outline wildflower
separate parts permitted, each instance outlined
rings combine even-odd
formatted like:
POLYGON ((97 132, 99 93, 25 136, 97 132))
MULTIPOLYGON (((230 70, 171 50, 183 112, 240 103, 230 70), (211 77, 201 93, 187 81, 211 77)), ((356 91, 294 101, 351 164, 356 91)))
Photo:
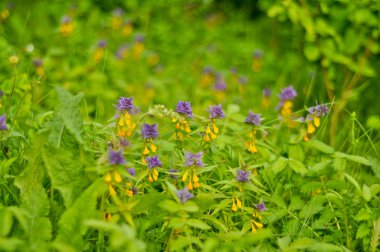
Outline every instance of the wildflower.
POLYGON ((209 113, 210 113, 209 118, 212 119, 224 118, 224 113, 222 109, 222 105, 218 105, 214 106, 210 106, 209 113))
POLYGON ((191 118, 193 117, 190 102, 180 101, 179 100, 176 108, 176 112, 183 115, 187 115, 190 119, 191 118))
POLYGON ((246 124, 250 124, 252 127, 248 135, 248 141, 243 144, 248 147, 248 151, 252 153, 256 153, 257 151, 256 144, 255 146, 256 138, 256 131, 255 126, 260 126, 261 122, 261 115, 259 114, 255 114, 254 112, 250 111, 245 121, 246 124))
POLYGON ((254 112, 250 111, 245 121, 245 123, 250 124, 257 126, 259 126, 261 121, 261 115, 259 114, 255 114, 254 112))
POLYGON ((2 98, 4 95, 4 93, 1 89, 0 92, 0 107, 1 109, 3 105, 2 104, 2 98))
POLYGON ((267 86, 263 91, 263 95, 262 106, 265 108, 269 107, 270 102, 271 90, 271 88, 270 90, 267 86))
POLYGON ((203 70, 201 81, 201 86, 203 87, 207 87, 214 81, 215 77, 213 71, 211 67, 205 67, 203 70))
POLYGON ((157 181, 158 177, 158 172, 157 167, 162 167, 162 164, 160 160, 159 160, 157 155, 146 159, 146 160, 148 163, 148 170, 149 182, 157 181))
POLYGON ((306 117, 305 121, 307 125, 307 132, 304 137, 304 140, 308 142, 309 138, 316 130, 320 125, 320 118, 324 116, 328 113, 329 109, 328 105, 327 104, 323 104, 321 105, 317 105, 308 109, 308 113, 309 112, 306 117))
POLYGON ((144 45, 144 40, 145 40, 143 36, 139 35, 135 37, 135 40, 132 49, 132 54, 135 59, 139 58, 144 50, 145 46, 144 45))
POLYGON ((225 95, 225 92, 227 88, 226 82, 225 81, 221 74, 218 74, 216 77, 216 81, 214 87, 216 97, 218 101, 222 101, 225 95))
POLYGON ((131 20, 128 20, 124 22, 123 25, 122 29, 122 33, 125 37, 129 37, 133 32, 133 24, 131 20))
POLYGON ((94 52, 93 56, 94 60, 98 62, 99 61, 103 58, 105 51, 106 46, 107 48, 107 41, 104 39, 102 39, 97 42, 97 46, 94 52))
POLYGON ((193 194, 189 192, 188 188, 185 187, 185 188, 181 190, 177 190, 177 195, 183 205, 185 203, 190 199, 194 197, 194 195, 193 194))
POLYGON ((111 27, 114 29, 118 29, 120 26, 122 22, 122 17, 124 13, 124 10, 121 8, 116 8, 112 13, 111 23, 111 27))
POLYGON ((238 81, 238 82, 240 85, 244 85, 248 83, 248 78, 245 76, 239 76, 238 81))
POLYGON ((216 136, 219 132, 219 130, 215 122, 215 120, 219 118, 223 118, 225 116, 221 105, 218 105, 214 106, 210 106, 210 109, 208 110, 210 114, 209 116, 210 120, 211 121, 207 123, 206 126, 204 137, 205 142, 210 142, 211 139, 216 139, 216 136))
POLYGON ((232 199, 232 211, 236 212, 239 209, 237 208, 242 208, 242 202, 237 198, 239 197, 233 196, 232 199))
POLYGON ((256 209, 257 209, 261 212, 263 212, 267 210, 267 209, 264 202, 260 202, 260 203, 255 205, 256 209))
POLYGON ((146 139, 153 139, 158 137, 158 135, 157 124, 148 124, 144 123, 143 127, 142 125, 142 130, 141 130, 143 138, 146 139))
POLYGON ((237 175, 237 181, 244 183, 249 181, 249 171, 244 171, 239 169, 237 175))
POLYGON ((134 177, 136 176, 136 170, 133 168, 128 168, 127 170, 130 175, 134 177))
POLYGON ((46 75, 45 74, 43 66, 43 61, 40 59, 34 59, 33 61, 34 67, 35 65, 37 75, 42 76, 46 75))
POLYGON ((4 113, 1 117, 0 115, 0 130, 8 130, 7 126, 6 125, 6 116, 4 113))
POLYGON ((120 60, 120 59, 124 59, 124 58, 128 57, 129 53, 129 45, 124 44, 120 46, 117 50, 115 54, 115 57, 120 60))
POLYGON ((259 72, 261 69, 262 65, 263 51, 259 49, 258 49, 254 51, 252 55, 253 58, 252 63, 252 70, 255 72, 259 72))
POLYGON ((178 170, 171 168, 169 170, 169 177, 173 178, 175 180, 179 179, 178 178, 178 176, 174 174, 178 173, 179 170, 178 170))
POLYGON ((126 164, 126 162, 124 158, 121 150, 119 151, 117 151, 109 150, 109 161, 110 165, 113 165, 126 164))
POLYGON ((115 105, 115 107, 118 112, 116 116, 117 118, 118 116, 118 136, 121 137, 127 137, 131 136, 136 126, 136 124, 132 122, 131 115, 131 113, 134 113, 136 108, 134 104, 133 103, 133 97, 129 98, 124 97, 120 97, 119 101, 118 99, 118 104, 115 105))
POLYGON ((292 112, 293 102, 292 102, 295 98, 297 96, 297 92, 295 90, 292 85, 289 86, 281 90, 279 96, 281 100, 277 107, 279 110, 280 108, 280 113, 286 120, 290 116, 292 112))
POLYGON ((186 157, 186 161, 185 166, 189 167, 194 166, 199 167, 203 167, 204 165, 202 161, 203 152, 202 151, 197 153, 186 152, 185 157, 186 157))
POLYGON ((13 65, 17 65, 19 62, 19 58, 16 56, 14 55, 9 58, 9 62, 13 65))
POLYGON ((187 185, 188 189, 191 190, 194 188, 200 188, 199 179, 196 173, 196 168, 203 167, 204 165, 202 161, 203 152, 194 153, 188 152, 186 152, 185 157, 186 158, 185 165, 187 168, 183 176, 182 175, 182 180, 183 182, 187 181, 188 176, 189 177, 189 181, 187 185))
POLYGON ((67 37, 73 32, 74 26, 73 22, 71 17, 67 15, 64 15, 61 19, 61 23, 59 29, 59 30, 62 35, 62 36, 67 37))

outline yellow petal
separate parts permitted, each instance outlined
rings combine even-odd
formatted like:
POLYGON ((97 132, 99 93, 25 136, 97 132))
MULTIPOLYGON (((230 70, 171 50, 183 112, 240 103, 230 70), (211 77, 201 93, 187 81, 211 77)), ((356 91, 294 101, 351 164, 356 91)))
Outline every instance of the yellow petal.
POLYGON ((174 123, 178 120, 175 118, 173 118, 172 121, 174 123))
POLYGON ((109 187, 109 192, 111 196, 116 196, 117 194, 113 186, 110 184, 109 187))
POLYGON ((264 225, 255 221, 252 222, 256 225, 257 228, 262 228, 263 226, 264 225))
POLYGON ((149 179, 148 179, 151 184, 153 181, 153 179, 150 173, 149 175, 149 179))
POLYGON ((119 125, 122 126, 124 126, 124 121, 122 117, 120 117, 119 121, 119 125))
POLYGON ((218 134, 219 130, 215 123, 213 123, 213 129, 216 134, 218 134))
POLYGON ((105 181, 108 183, 111 182, 112 178, 111 180, 111 176, 110 173, 107 173, 105 177, 105 181))
POLYGON ((150 153, 146 145, 143 152, 144 155, 148 155, 150 153))
POLYGON ((121 175, 117 172, 115 170, 114 178, 115 176, 115 181, 119 183, 123 180, 122 179, 121 175))
POLYGON ((155 168, 153 168, 153 174, 157 176, 159 175, 157 174, 159 174, 157 169, 155 168))
POLYGON ((216 139, 216 134, 212 133, 211 134, 210 133, 211 137, 213 140, 216 139))
POLYGON ((237 211, 237 207, 234 201, 233 202, 232 207, 232 211, 236 212, 237 211))
POLYGON ((305 142, 309 141, 309 138, 307 134, 305 134, 303 139, 304 139, 305 142))
POLYGON ((205 137, 205 142, 210 142, 210 138, 208 134, 206 134, 205 137))
POLYGON ((308 127, 307 131, 309 134, 313 134, 311 133, 315 132, 315 128, 311 122, 309 122, 307 123, 308 127))
POLYGON ((209 126, 208 125, 205 132, 208 134, 212 133, 211 132, 211 130, 209 126))
POLYGON ((314 125, 317 127, 321 126, 320 125, 320 118, 315 116, 314 119, 314 125))
POLYGON ((236 203, 239 208, 243 207, 242 206, 242 205, 241 201, 237 198, 236 199, 236 203))
POLYGON ((150 146, 150 147, 153 153, 154 152, 155 153, 157 149, 157 147, 152 143, 150 146))
POLYGON ((193 176, 193 181, 196 182, 200 181, 199 180, 197 176, 195 170, 193 176))
POLYGON ((178 129, 180 128, 180 124, 178 122, 175 127, 178 129))
POLYGON ((182 181, 186 181, 187 179, 188 174, 188 170, 186 170, 182 178, 182 181))
POLYGON ((193 190, 193 186, 190 180, 187 186, 189 190, 193 190))
POLYGON ((198 181, 194 181, 194 186, 195 188, 199 188, 200 186, 200 185, 198 181))
POLYGON ((133 196, 133 191, 131 190, 126 190, 127 197, 128 196, 130 197, 133 196))

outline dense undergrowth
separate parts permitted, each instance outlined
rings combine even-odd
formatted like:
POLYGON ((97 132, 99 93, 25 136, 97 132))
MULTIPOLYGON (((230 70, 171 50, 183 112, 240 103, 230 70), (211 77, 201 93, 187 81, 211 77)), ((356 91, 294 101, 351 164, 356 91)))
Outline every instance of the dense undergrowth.
POLYGON ((376 105, 379 78, 375 70, 379 63, 379 4, 373 1, 353 3, 346 1, 327 2, 281 1, 246 2, 212 1, 103 1, 79 1, 75 3, 36 1, 16 1, 12 4, 0 3, 0 112, 0 250, 9 251, 338 251, 378 251, 380 235, 380 199, 379 110, 376 105))

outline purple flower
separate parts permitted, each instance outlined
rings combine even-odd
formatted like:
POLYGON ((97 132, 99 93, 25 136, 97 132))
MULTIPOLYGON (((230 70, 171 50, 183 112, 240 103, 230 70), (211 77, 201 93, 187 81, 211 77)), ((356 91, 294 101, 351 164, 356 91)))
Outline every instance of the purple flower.
POLYGON ((177 195, 181 202, 183 204, 189 200, 190 199, 194 197, 195 196, 191 193, 189 191, 187 187, 185 187, 185 188, 181 190, 177 190, 177 195))
POLYGON ((216 78, 216 82, 214 86, 214 90, 218 91, 222 91, 226 90, 227 86, 224 79, 223 78, 219 73, 216 78))
POLYGON ((136 108, 135 107, 133 103, 133 97, 129 98, 124 97, 120 97, 119 101, 118 99, 118 104, 116 105, 115 106, 116 109, 122 112, 126 110, 129 112, 136 108))
POLYGON ((124 10, 121 8, 119 7, 117 8, 112 11, 112 15, 117 17, 121 17, 124 13, 124 10))
POLYGON ((125 44, 124 44, 120 46, 117 50, 115 54, 115 57, 118 59, 122 59, 125 55, 125 54, 127 51, 129 47, 129 45, 125 44))
POLYGON ((203 153, 201 150, 201 152, 195 153, 195 154, 190 152, 186 152, 185 155, 186 160, 185 165, 185 166, 190 167, 192 166, 203 167, 204 165, 202 161, 203 153))
POLYGON ((245 118, 245 123, 250 124, 257 126, 259 126, 261 121, 261 114, 255 114, 254 112, 250 111, 246 119, 245 118))
POLYGON ((146 124, 144 123, 143 127, 142 125, 142 130, 141 130, 143 138, 146 139, 152 138, 153 139, 158 137, 158 129, 157 124, 146 124))
POLYGON ((178 101, 177 107, 176 108, 176 112, 180 114, 185 114, 190 118, 192 118, 193 114, 192 116, 192 111, 191 107, 190 102, 178 101))
POLYGON ((110 165, 126 164, 126 162, 123 156, 123 154, 121 150, 117 151, 109 150, 109 161, 110 165))
POLYGON ((0 116, 0 130, 8 130, 7 126, 6 125, 6 114, 2 114, 4 115, 0 116))
POLYGON ((97 44, 98 48, 105 48, 107 45, 107 40, 103 39, 99 40, 97 44))
POLYGON ((253 56, 253 57, 258 59, 262 58, 264 53, 263 52, 261 49, 256 49, 255 51, 254 49, 253 56))
POLYGON ((317 117, 325 116, 328 112, 329 110, 329 106, 327 104, 323 104, 321 105, 317 105, 308 109, 309 114, 313 115, 317 117))
POLYGON ((266 98, 270 97, 271 93, 271 89, 267 87, 263 90, 263 96, 266 98))
POLYGON ((122 147, 126 147, 131 145, 131 143, 126 139, 122 137, 118 140, 120 140, 120 146, 122 147))
POLYGON ((267 209, 264 202, 260 202, 260 203, 255 205, 256 208, 261 212, 268 210, 267 209))
POLYGON ((169 173, 169 177, 170 177, 176 180, 178 179, 178 175, 176 175, 174 174, 178 172, 178 170, 171 168, 170 167, 169 173))
POLYGON ((213 73, 213 71, 211 67, 208 66, 203 69, 203 74, 209 74, 213 73))
POLYGON ((297 95, 297 93, 293 86, 291 84, 290 86, 283 88, 280 93, 279 96, 281 100, 281 101, 290 100, 294 100, 297 95))
POLYGON ((146 159, 146 160, 148 163, 150 169, 157 167, 162 167, 162 164, 160 160, 159 160, 157 155, 156 155, 154 156, 153 156, 149 158, 146 159))
POLYGON ((128 168, 127 170, 130 175, 134 177, 136 176, 136 172, 134 168, 128 168))
POLYGON ((41 67, 43 65, 43 61, 40 59, 34 59, 33 62, 34 65, 37 69, 37 67, 41 67))
POLYGON ((244 171, 240 169, 238 170, 237 179, 236 177, 237 181, 242 182, 248 182, 249 180, 249 171, 244 171))
POLYGON ((137 35, 135 38, 135 42, 138 43, 143 43, 145 39, 144 36, 140 35, 137 35))
POLYGON ((61 24, 67 24, 71 22, 72 22, 72 18, 70 16, 66 15, 64 15, 61 19, 61 24))
POLYGON ((225 116, 223 111, 222 109, 222 105, 218 105, 214 106, 210 106, 210 109, 208 110, 210 114, 209 117, 212 119, 223 118, 225 116))
POLYGON ((239 84, 244 85, 248 83, 248 78, 245 76, 239 76, 238 81, 239 84))

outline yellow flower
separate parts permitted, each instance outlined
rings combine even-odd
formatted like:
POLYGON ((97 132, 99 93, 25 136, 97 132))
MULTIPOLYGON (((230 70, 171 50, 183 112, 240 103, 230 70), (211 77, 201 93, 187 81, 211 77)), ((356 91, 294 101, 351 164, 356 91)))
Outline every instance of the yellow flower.
POLYGON ((14 55, 9 58, 9 62, 13 65, 17 65, 19 62, 19 58, 16 56, 14 55))

